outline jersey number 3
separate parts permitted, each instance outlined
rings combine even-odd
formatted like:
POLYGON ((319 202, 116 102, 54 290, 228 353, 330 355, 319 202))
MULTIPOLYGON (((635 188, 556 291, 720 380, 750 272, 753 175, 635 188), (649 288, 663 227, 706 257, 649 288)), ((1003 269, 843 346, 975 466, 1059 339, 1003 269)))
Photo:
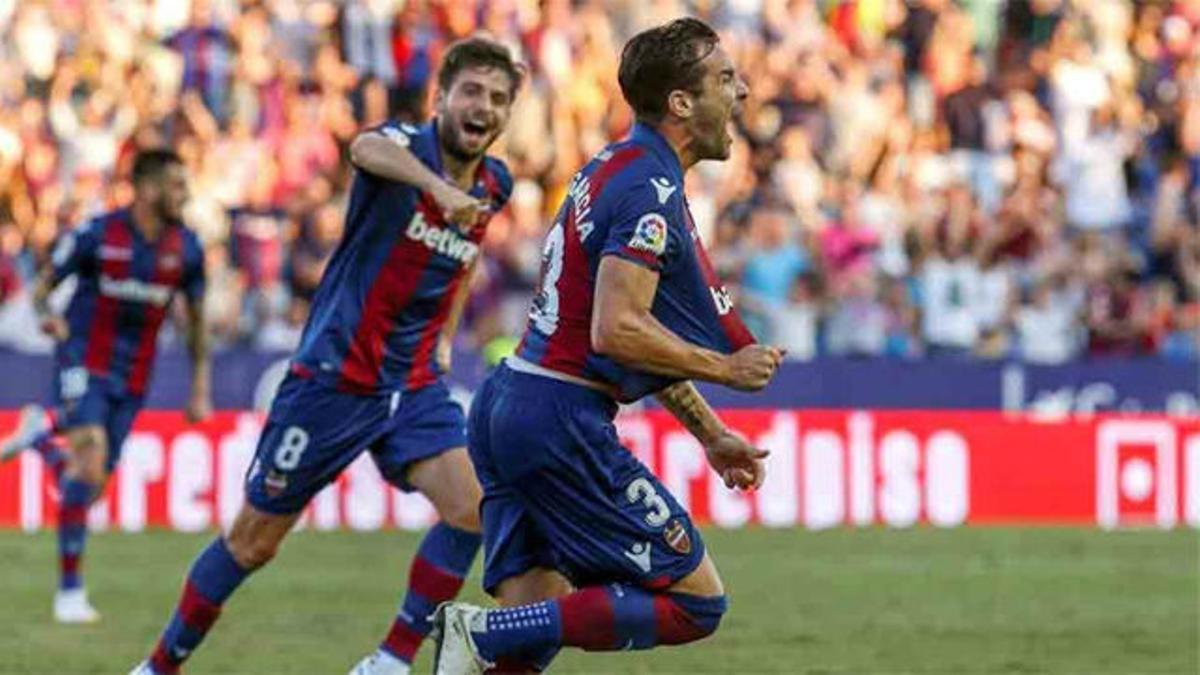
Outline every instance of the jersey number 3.
POLYGON ((536 329, 547 336, 553 335, 557 329, 559 318, 559 294, 557 286, 562 274, 565 246, 565 236, 563 224, 560 220, 549 232, 543 250, 541 280, 531 311, 531 319, 536 329))

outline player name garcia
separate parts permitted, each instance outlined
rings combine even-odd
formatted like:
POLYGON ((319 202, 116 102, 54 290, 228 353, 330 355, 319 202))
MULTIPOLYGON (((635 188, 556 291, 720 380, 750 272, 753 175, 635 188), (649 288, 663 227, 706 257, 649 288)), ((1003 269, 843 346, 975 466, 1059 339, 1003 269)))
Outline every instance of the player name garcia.
POLYGON ((405 235, 410 239, 421 243, 432 251, 455 260, 465 265, 470 264, 478 254, 479 246, 474 242, 464 239, 452 229, 430 225, 419 211, 414 216, 405 231, 405 235))

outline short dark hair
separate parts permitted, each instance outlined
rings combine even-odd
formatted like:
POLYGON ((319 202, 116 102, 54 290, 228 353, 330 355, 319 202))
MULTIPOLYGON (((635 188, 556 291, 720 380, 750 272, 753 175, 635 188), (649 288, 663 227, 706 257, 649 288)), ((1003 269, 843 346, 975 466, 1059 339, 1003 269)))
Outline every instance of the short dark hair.
POLYGON ((501 70, 509 77, 511 84, 509 92, 513 98, 523 79, 523 68, 514 59, 509 49, 501 43, 483 36, 473 36, 452 43, 444 55, 438 78, 438 86, 444 92, 448 92, 460 72, 467 68, 496 68, 501 70))
POLYGON ((147 178, 154 178, 160 176, 168 166, 175 164, 183 165, 182 159, 175 151, 167 148, 156 148, 142 151, 137 154, 134 160, 132 171, 133 182, 137 183, 147 178))
POLYGON ((701 62, 715 50, 719 40, 717 33, 703 21, 693 18, 681 18, 637 34, 627 42, 622 52, 618 75, 621 91, 639 120, 655 123, 661 122, 666 115, 668 94, 677 89, 699 94, 704 73, 701 62))

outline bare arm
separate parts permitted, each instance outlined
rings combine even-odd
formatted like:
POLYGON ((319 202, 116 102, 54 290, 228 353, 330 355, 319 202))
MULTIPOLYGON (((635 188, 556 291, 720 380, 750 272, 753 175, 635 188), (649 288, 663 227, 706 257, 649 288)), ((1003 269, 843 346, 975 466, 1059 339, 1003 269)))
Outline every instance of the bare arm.
POLYGON ((50 295, 57 284, 54 281, 54 272, 52 267, 48 265, 42 268, 37 275, 32 293, 32 302, 37 315, 42 318, 47 317, 50 313, 48 301, 50 295))
POLYGON ((476 257, 467 271, 455 292, 447 319, 439 336, 437 348, 437 361, 443 373, 449 372, 450 368, 453 341, 456 334, 461 317, 471 293, 471 287, 478 264, 479 257, 476 257))
POLYGON ((713 442, 728 430, 705 399, 690 381, 683 381, 670 386, 655 394, 656 399, 695 437, 705 446, 713 442))
POLYGON ((38 273, 31 297, 34 309, 39 319, 42 331, 55 340, 61 342, 66 340, 69 336, 69 326, 63 318, 52 314, 49 305, 49 297, 57 285, 53 266, 47 265, 38 273))
POLYGON ((771 379, 782 357, 780 350, 762 345, 751 345, 729 356, 687 342, 662 325, 651 313, 659 276, 657 272, 610 254, 601 260, 597 276, 591 332, 592 347, 597 352, 625 365, 644 371, 669 377, 707 381, 745 390, 760 390, 771 379))
POLYGON ((398 141, 403 135, 392 137, 378 131, 366 131, 358 135, 352 142, 350 148, 350 159, 355 166, 372 174, 394 181, 411 185, 423 191, 434 193, 444 187, 448 187, 448 183, 422 163, 405 145, 406 141, 398 141))
POLYGON ((212 409, 210 384, 211 380, 211 366, 208 343, 208 338, 204 320, 204 296, 202 296, 187 303, 186 345, 192 364, 192 376, 190 396, 186 413, 189 420, 194 423, 203 420, 211 414, 212 409))
POLYGON ((212 141, 220 135, 220 127, 214 116, 209 111, 196 91, 192 90, 182 95, 181 100, 181 109, 185 117, 200 140, 205 141, 212 141))
POLYGON ((410 185, 433 196, 446 213, 449 221, 462 225, 473 225, 488 206, 484 201, 473 198, 432 171, 407 147, 408 137, 397 131, 389 135, 375 130, 360 133, 350 145, 350 160, 356 167, 371 174, 390 180, 410 185))
POLYGON ((765 479, 765 467, 762 461, 768 455, 767 451, 754 448, 746 441, 730 432, 691 382, 685 381, 668 387, 657 393, 656 398, 667 410, 697 438, 705 448, 709 464, 722 478, 727 487, 747 489, 760 487, 765 479))

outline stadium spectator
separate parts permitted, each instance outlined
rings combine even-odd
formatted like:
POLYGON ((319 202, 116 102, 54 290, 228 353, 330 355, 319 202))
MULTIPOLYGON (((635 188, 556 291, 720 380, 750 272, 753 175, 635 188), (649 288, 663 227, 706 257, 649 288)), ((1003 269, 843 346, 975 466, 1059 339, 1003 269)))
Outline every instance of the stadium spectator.
POLYGON ((319 212, 349 184, 345 148, 356 129, 390 118, 418 119, 428 111, 431 67, 449 40, 485 29, 518 51, 531 70, 499 149, 519 185, 508 212, 495 218, 486 245, 494 258, 461 338, 469 345, 502 344, 518 330, 540 259, 540 240, 576 166, 631 125, 615 81, 616 46, 641 27, 691 9, 716 26, 751 89, 730 161, 697 168, 686 185, 699 230, 710 244, 713 262, 762 339, 788 339, 798 359, 848 349, 838 336, 849 316, 882 315, 885 339, 851 349, 899 359, 952 352, 965 358, 1010 356, 1045 362, 1111 354, 1180 358, 1200 348, 1200 87, 1200 36, 1191 3, 1065 0, 1027 2, 923 0, 631 4, 628 0, 535 3, 432 0, 262 1, 203 0, 84 3, 29 0, 0 11, 0 208, 10 268, 25 282, 63 229, 129 199, 128 160, 137 149, 168 142, 179 148, 195 181, 188 222, 204 235, 213 294, 238 304, 230 315, 209 309, 222 345, 285 344, 328 253, 316 234, 319 212), (782 235, 763 245, 762 222, 784 223, 782 235), (266 214, 270 227, 249 227, 246 214, 266 214), (268 325, 279 340, 254 339, 268 325), (1084 258, 1110 260, 1103 272, 1084 258))
POLYGON ((847 278, 841 297, 829 313, 827 333, 827 348, 830 354, 838 356, 881 356, 887 347, 888 316, 886 309, 879 300, 876 281, 872 272, 868 270, 862 270, 847 278))
POLYGON ((750 219, 748 235, 753 249, 749 255, 743 272, 742 289, 747 296, 753 296, 755 301, 771 305, 777 305, 786 302, 796 280, 809 266, 808 255, 797 241, 799 231, 789 212, 773 205, 754 210, 750 219))
POLYGON ((215 21, 210 0, 191 0, 191 15, 187 26, 166 39, 165 44, 179 53, 183 60, 182 86, 184 91, 197 91, 210 112, 220 120, 225 120, 228 113, 227 105, 235 57, 235 45, 229 32, 215 21))
POLYGON ((290 278, 292 295, 297 298, 311 302, 327 263, 333 254, 342 233, 341 214, 337 206, 331 204, 321 207, 304 220, 301 227, 302 233, 295 244, 291 260, 290 278))
POLYGON ((1059 364, 1069 361, 1079 353, 1080 338, 1077 317, 1080 309, 1076 300, 1066 288, 1062 287, 1063 278, 1045 279, 1036 283, 1032 292, 1032 301, 1019 310, 1015 319, 1016 347, 1018 355, 1027 362, 1043 364, 1059 364))
POLYGON ((821 315, 821 302, 817 275, 811 271, 796 278, 786 303, 782 304, 773 314, 771 343, 787 350, 784 358, 795 361, 807 361, 816 357, 818 348, 818 327, 821 315))
POLYGON ((967 187, 959 185, 950 192, 945 221, 940 225, 930 254, 923 261, 921 274, 919 278, 921 298, 924 304, 923 337, 931 356, 963 357, 971 354, 979 342, 982 331, 979 301, 983 298, 982 271, 971 249, 976 224, 973 219, 973 202, 967 187))

